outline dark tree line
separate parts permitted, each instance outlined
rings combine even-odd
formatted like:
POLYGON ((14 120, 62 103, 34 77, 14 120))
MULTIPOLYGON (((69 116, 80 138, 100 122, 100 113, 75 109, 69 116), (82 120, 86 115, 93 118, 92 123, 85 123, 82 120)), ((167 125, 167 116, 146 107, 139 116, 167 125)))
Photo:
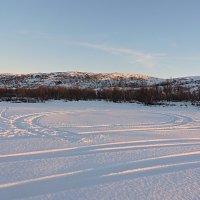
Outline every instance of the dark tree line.
POLYGON ((62 99, 69 100, 92 100, 96 99, 96 91, 89 89, 70 88, 60 87, 40 87, 36 88, 30 89, 25 88, 9 89, 5 88, 1 88, 0 91, 0 98, 4 100, 4 99, 10 101, 8 100, 17 99, 26 99, 24 98, 30 99, 34 99, 39 101, 54 100, 58 100, 62 99))
POLYGON ((30 102, 30 100, 38 101, 55 100, 60 100, 60 99, 72 101, 73 100, 103 100, 117 102, 141 102, 145 104, 154 104, 161 101, 183 101, 200 102, 200 89, 192 93, 189 89, 184 88, 180 86, 173 87, 169 84, 164 86, 143 87, 139 88, 131 89, 123 88, 125 89, 117 88, 113 88, 96 90, 92 89, 69 88, 61 87, 40 87, 31 89, 23 88, 12 89, 4 88, 0 88, 0 99, 8 101, 17 100, 21 101, 30 102))

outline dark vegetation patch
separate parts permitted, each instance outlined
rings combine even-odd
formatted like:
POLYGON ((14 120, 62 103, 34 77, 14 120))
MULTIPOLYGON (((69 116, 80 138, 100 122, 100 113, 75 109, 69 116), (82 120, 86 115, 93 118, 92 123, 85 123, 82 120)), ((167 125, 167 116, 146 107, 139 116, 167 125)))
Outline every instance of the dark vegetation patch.
POLYGON ((102 100, 116 102, 140 102, 146 105, 162 105, 162 101, 168 102, 172 102, 172 101, 176 102, 187 101, 192 103, 193 105, 200 106, 200 90, 194 91, 192 92, 188 89, 180 86, 174 87, 170 83, 163 86, 146 86, 138 88, 124 88, 124 89, 116 87, 112 88, 94 90, 96 89, 82 89, 77 87, 73 88, 59 87, 48 87, 26 88, 18 88, 14 89, 6 88, 0 88, 0 100, 3 101, 24 102, 28 102, 32 103, 37 102, 43 102, 49 100, 64 100, 68 101, 91 100, 102 100))

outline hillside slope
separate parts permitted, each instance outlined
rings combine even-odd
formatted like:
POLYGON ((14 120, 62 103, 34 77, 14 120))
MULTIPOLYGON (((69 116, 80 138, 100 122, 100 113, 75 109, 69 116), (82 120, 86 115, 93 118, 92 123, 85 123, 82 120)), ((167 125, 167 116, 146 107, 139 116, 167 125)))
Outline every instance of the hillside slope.
MULTIPOLYGON (((136 74, 111 73, 98 73, 76 72, 56 72, 54 73, 44 73, 22 74, 21 75, 15 74, 0 74, 0 88, 35 88, 41 86, 45 86, 54 87, 61 86, 71 88, 75 87, 84 88, 100 89, 107 88, 115 87, 128 88, 137 88, 142 86, 165 85, 169 82, 169 80, 142 75, 136 74)), ((200 76, 189 77, 175 78, 170 80, 173 87, 179 86, 186 87, 192 90, 197 90, 200 85, 200 76)))

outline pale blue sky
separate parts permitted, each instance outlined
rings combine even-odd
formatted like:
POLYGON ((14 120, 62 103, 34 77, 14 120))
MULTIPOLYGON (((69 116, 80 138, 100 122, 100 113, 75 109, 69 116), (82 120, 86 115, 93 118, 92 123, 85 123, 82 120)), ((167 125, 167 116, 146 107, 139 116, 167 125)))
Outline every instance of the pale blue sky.
POLYGON ((137 73, 168 78, 173 77, 193 75, 200 75, 200 0, 0 0, 0 73, 24 73, 37 72, 70 71, 114 72, 137 73))

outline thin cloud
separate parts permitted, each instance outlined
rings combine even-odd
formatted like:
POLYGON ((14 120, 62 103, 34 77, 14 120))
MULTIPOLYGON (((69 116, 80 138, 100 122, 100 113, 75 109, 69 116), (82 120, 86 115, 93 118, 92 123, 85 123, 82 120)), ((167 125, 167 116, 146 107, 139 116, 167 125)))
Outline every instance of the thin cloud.
MULTIPOLYGON (((161 53, 151 53, 137 50, 129 48, 123 48, 115 47, 103 44, 98 44, 87 42, 83 42, 70 40, 66 40, 60 39, 49 34, 41 31, 30 30, 26 29, 22 29, 18 30, 13 31, 20 35, 29 37, 40 38, 51 41, 57 42, 58 44, 71 45, 81 46, 82 47, 94 49, 106 52, 110 54, 112 54, 123 57, 131 64, 136 65, 134 66, 149 67, 165 66, 165 64, 172 63, 181 64, 184 62, 199 62, 200 58, 200 56, 196 55, 197 56, 188 56, 190 55, 183 56, 179 56, 169 55, 161 53)), ((173 42, 170 45, 174 47, 177 47, 177 43, 173 42)))
POLYGON ((75 45, 88 48, 96 49, 102 51, 119 56, 125 57, 130 64, 133 64, 138 66, 153 67, 158 66, 158 60, 164 56, 164 54, 156 54, 148 53, 140 51, 137 51, 133 49, 128 48, 124 48, 114 47, 108 45, 102 44, 97 44, 86 42, 71 41, 65 40, 61 40, 57 38, 55 38, 46 33, 40 31, 36 31, 24 29, 22 29, 15 31, 15 32, 20 35, 41 38, 49 40, 53 40, 59 42, 57 43, 62 43, 66 45, 75 45))
POLYGON ((134 50, 129 48, 120 48, 108 46, 109 45, 96 44, 85 42, 81 42, 83 43, 76 43, 79 45, 85 47, 96 49, 113 54, 127 57, 128 59, 129 57, 129 62, 132 64, 142 65, 148 67, 158 66, 158 60, 164 56, 164 54, 156 53, 158 54, 147 53, 139 51, 134 50))
POLYGON ((129 59, 129 63, 140 66, 148 67, 152 67, 161 66, 165 63, 172 62, 183 62, 181 61, 195 62, 200 60, 200 57, 198 56, 183 56, 181 57, 168 55, 163 53, 150 53, 139 51, 133 50, 135 49, 126 48, 122 48, 112 47, 107 45, 90 43, 86 42, 75 42, 74 44, 85 47, 90 48, 96 49, 113 54, 125 57, 129 59))

